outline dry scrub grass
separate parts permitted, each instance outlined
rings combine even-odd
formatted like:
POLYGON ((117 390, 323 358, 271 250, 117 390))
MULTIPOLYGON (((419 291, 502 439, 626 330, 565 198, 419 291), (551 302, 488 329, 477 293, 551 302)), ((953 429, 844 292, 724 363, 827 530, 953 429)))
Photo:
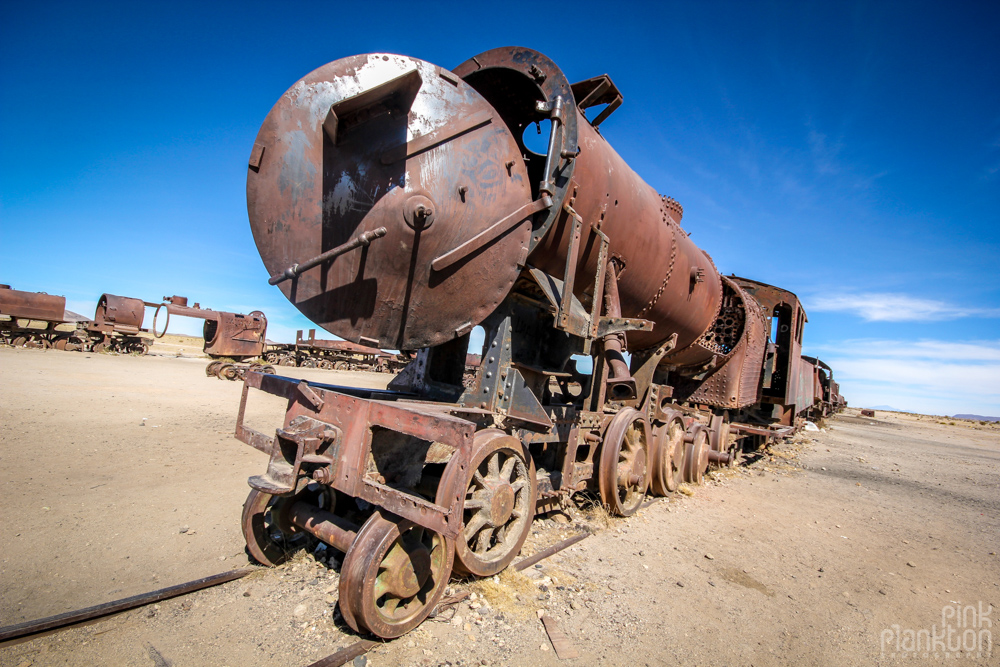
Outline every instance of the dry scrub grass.
POLYGON ((615 518, 610 514, 605 506, 598 502, 594 502, 580 509, 580 511, 588 525, 586 527, 592 532, 602 529, 612 528, 615 524, 615 518))
POLYGON ((469 590, 478 594, 495 610, 515 617, 526 618, 532 614, 532 606, 517 599, 519 594, 524 598, 534 597, 537 593, 535 583, 525 574, 516 570, 512 567, 508 567, 497 576, 472 581, 468 586, 469 590))

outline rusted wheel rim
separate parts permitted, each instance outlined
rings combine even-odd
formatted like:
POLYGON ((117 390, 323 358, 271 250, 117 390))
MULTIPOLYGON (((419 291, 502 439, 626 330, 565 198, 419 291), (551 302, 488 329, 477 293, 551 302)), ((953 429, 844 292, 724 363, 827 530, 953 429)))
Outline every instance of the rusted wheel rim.
POLYGON ((367 631, 386 639, 401 636, 422 622, 438 602, 450 576, 454 555, 454 543, 440 534, 404 519, 384 517, 377 511, 365 523, 344 559, 339 588, 341 613, 350 627, 358 632, 367 631))
POLYGON ((599 488, 602 501, 611 513, 620 516, 629 516, 636 511, 644 498, 648 484, 648 424, 643 416, 637 410, 629 408, 618 413, 607 429, 602 447, 599 474, 599 488))
MULTIPOLYGON (((709 440, 709 449, 712 450, 733 454, 733 448, 728 444, 730 427, 724 415, 714 415, 711 420, 710 427, 711 434, 709 440)), ((710 465, 715 468, 732 467, 732 455, 729 463, 711 463, 710 465)))
POLYGON ((311 483, 291 497, 278 497, 253 488, 245 501, 242 516, 242 530, 251 556, 262 565, 275 566, 285 561, 298 549, 314 546, 318 540, 290 523, 286 515, 293 504, 301 500, 327 511, 333 511, 335 504, 335 495, 329 487, 311 483))
POLYGON ((262 565, 273 566, 280 565, 293 553, 297 536, 290 535, 280 530, 278 518, 282 504, 282 498, 253 489, 249 494, 244 504, 241 523, 248 550, 253 558, 262 565))
POLYGON ((663 496, 676 491, 682 478, 682 467, 684 447, 683 439, 684 435, 684 427, 681 418, 675 418, 657 428, 656 447, 650 478, 650 487, 652 492, 657 495, 663 496))
POLYGON ((707 468, 708 460, 708 450, 707 433, 704 429, 699 429, 694 432, 694 437, 692 442, 686 444, 684 460, 684 481, 689 483, 698 484, 702 484, 704 472, 707 468))
POLYGON ((676 435, 676 440, 673 442, 671 454, 671 470, 672 474, 668 481, 668 489, 673 492, 677 490, 683 480, 683 470, 685 449, 684 442, 684 431, 683 422, 678 422, 678 427, 676 435))
POLYGON ((219 369, 223 362, 216 360, 209 363, 206 367, 205 372, 208 377, 216 376, 219 369))
POLYGON ((464 573, 480 576, 491 576, 506 568, 519 552, 528 534, 533 519, 537 485, 533 460, 518 438, 493 429, 477 433, 471 462, 464 471, 448 470, 442 480, 438 497, 447 497, 454 486, 465 489, 462 530, 456 542, 456 569, 464 573))

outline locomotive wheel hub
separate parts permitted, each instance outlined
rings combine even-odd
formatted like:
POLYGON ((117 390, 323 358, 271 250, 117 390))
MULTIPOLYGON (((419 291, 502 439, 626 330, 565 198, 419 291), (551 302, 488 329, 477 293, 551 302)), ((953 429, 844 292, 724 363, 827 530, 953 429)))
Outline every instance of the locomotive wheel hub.
POLYGON ((510 483, 502 483, 495 485, 487 484, 487 492, 492 495, 489 500, 490 513, 489 522, 492 527, 496 527, 504 525, 511 516, 514 508, 515 500, 515 492, 510 483))
POLYGON ((383 560, 382 565, 386 570, 379 582, 385 593, 400 598, 408 598, 417 594, 422 588, 431 574, 431 554, 422 544, 412 545, 409 551, 401 544, 397 542, 383 560))
POLYGON ((623 488, 638 487, 643 486, 643 482, 645 478, 646 466, 646 454, 645 450, 639 449, 635 454, 630 466, 626 463, 619 466, 619 475, 618 482, 619 486, 623 488))

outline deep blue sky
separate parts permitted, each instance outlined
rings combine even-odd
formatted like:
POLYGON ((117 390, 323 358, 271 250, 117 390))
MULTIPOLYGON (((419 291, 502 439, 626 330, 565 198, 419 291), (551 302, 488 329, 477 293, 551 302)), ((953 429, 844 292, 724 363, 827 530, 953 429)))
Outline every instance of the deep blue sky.
POLYGON ((973 412, 1000 415, 1000 287, 995 268, 1000 256, 1000 10, 999 3, 573 3, 560 15, 552 4, 382 3, 119 3, 2 3, 0 9, 0 280, 19 289, 64 294, 73 310, 89 315, 102 291, 153 299, 178 293, 217 309, 267 312, 271 339, 288 340, 309 323, 271 286, 251 238, 245 207, 246 161, 258 127, 277 98, 301 76, 329 61, 361 52, 396 52, 451 67, 488 48, 513 44, 539 49, 561 66, 572 81, 608 72, 624 94, 625 104, 602 125, 602 132, 639 174, 685 207, 684 225, 722 270, 779 285, 799 293, 810 316, 805 350, 831 360, 853 405, 889 405, 935 413, 973 412))

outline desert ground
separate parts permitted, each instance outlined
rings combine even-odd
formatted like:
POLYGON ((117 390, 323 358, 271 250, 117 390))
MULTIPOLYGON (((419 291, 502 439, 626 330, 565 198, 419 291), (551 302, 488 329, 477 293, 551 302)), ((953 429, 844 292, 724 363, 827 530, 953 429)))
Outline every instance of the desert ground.
MULTIPOLYGON (((988 653, 948 648, 949 636, 936 653, 907 651, 906 631, 957 634, 959 646, 970 617, 950 613, 971 606, 992 638, 1000 633, 1000 426, 883 411, 868 419, 851 410, 752 457, 739 468, 711 474, 704 485, 658 500, 628 519, 611 519, 582 500, 569 514, 537 519, 523 552, 527 555, 584 530, 591 537, 519 574, 508 570, 496 580, 451 582, 452 592, 471 591, 473 596, 439 614, 399 640, 379 644, 356 665, 788 665, 917 664, 1000 664, 1000 649, 988 653), (543 614, 556 619, 579 657, 560 661, 539 619, 543 614)), ((206 377, 197 339, 158 342, 148 357, 0 348, 0 480, 4 512, 0 532, 0 625, 16 624, 249 565, 239 523, 248 477, 265 471, 265 456, 232 438, 242 384, 206 377)), ((336 613, 339 559, 333 551, 299 555, 278 569, 262 569, 244 579, 57 632, 0 644, 0 664, 22 667, 50 665, 306 665, 358 640, 336 613)), ((388 375, 281 368, 281 373, 336 384, 384 387, 388 375)), ((249 424, 268 432, 280 424, 283 404, 251 399, 249 424)))

